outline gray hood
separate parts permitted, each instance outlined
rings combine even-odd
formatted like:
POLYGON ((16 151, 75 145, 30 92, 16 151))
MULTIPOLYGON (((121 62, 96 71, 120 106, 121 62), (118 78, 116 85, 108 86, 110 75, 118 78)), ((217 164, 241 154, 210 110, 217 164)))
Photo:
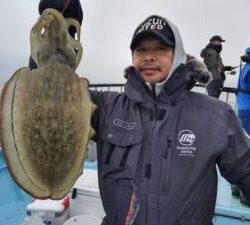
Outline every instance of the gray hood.
MULTIPOLYGON (((176 68, 181 64, 185 64, 187 58, 186 55, 183 44, 181 36, 179 31, 177 27, 169 20, 163 17, 156 15, 166 21, 167 21, 173 32, 175 39, 175 45, 173 61, 170 71, 165 81, 156 84, 155 89, 156 87, 156 94, 158 95, 160 92, 162 88, 167 81, 172 75, 176 68)), ((151 87, 149 83, 146 84, 150 87, 151 90, 151 87)))
POLYGON ((162 18, 166 20, 171 28, 174 34, 175 40, 175 46, 173 62, 171 68, 171 69, 167 77, 165 82, 169 79, 177 67, 181 64, 185 64, 186 62, 187 57, 185 52, 182 40, 180 33, 178 29, 171 21, 167 19, 162 17, 162 18))
MULTIPOLYGON (((196 59, 192 56, 186 54, 184 48, 181 36, 179 31, 177 27, 169 20, 163 17, 156 15, 154 15, 161 18, 167 22, 173 32, 175 40, 175 46, 173 60, 170 71, 168 75, 164 81, 160 83, 156 83, 155 87, 156 95, 158 96, 161 91, 163 87, 176 70, 181 64, 183 64, 187 66, 188 73, 190 77, 190 83, 189 88, 192 88, 195 83, 197 82, 205 84, 206 83, 211 79, 211 73, 209 72, 204 64, 196 59)), ((146 82, 147 86, 151 89, 151 87, 150 83, 146 82)), ((154 16, 152 15, 147 18, 154 16)), ((125 74, 127 73, 126 71, 125 74)))

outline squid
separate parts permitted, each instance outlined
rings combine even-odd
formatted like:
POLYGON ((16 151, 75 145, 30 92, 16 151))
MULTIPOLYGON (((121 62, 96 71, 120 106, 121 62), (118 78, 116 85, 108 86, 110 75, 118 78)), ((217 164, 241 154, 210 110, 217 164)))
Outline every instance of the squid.
POLYGON ((61 13, 54 9, 49 8, 44 11, 32 28, 30 34, 31 56, 37 65, 37 69, 32 70, 27 67, 19 68, 5 84, 1 93, 0 112, 0 139, 5 159, 9 170, 16 183, 24 190, 35 198, 40 199, 52 199, 56 200, 65 198, 83 170, 83 164, 87 156, 87 143, 96 134, 91 125, 91 118, 96 107, 91 100, 88 89, 89 83, 87 79, 78 76, 75 71, 81 60, 83 50, 80 41, 80 24, 73 18, 65 19, 61 13), (68 31, 70 27, 76 30, 75 36, 71 36, 68 31))

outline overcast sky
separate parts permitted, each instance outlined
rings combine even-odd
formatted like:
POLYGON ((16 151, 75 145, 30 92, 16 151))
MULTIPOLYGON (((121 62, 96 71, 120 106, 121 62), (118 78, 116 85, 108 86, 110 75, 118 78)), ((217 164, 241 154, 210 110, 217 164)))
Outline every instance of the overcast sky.
MULTIPOLYGON (((182 35, 186 51, 200 59, 199 52, 208 42, 209 38, 213 35, 218 34, 222 36, 226 41, 223 46, 222 56, 225 65, 239 65, 240 61, 240 55, 243 54, 246 47, 250 46, 250 29, 248 28, 250 0, 155 0, 128 0, 124 1, 116 0, 81 0, 84 12, 81 41, 84 49, 83 58, 77 70, 78 74, 89 79, 91 83, 111 83, 124 82, 123 73, 124 68, 130 64, 131 60, 129 47, 132 34, 137 25, 148 16, 152 14, 157 14, 166 17, 176 24, 182 35)), ((4 82, 9 79, 16 69, 27 66, 30 52, 29 34, 32 26, 36 21, 38 17, 38 6, 39 0, 9 0, 1 2, 0 11, 0 24, 1 30, 0 53, 0 90, 4 82)), ((236 83, 236 76, 227 78, 227 84, 234 87, 236 83)))

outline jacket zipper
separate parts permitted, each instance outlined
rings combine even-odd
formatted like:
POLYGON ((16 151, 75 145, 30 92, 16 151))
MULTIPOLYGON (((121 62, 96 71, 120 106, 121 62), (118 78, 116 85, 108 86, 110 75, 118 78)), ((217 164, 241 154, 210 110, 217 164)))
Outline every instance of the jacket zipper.
POLYGON ((154 128, 157 120, 158 112, 157 99, 155 87, 155 84, 152 84, 151 86, 152 90, 153 106, 153 116, 154 126, 153 126, 154 128))
POLYGON ((166 194, 169 192, 170 188, 170 183, 171 165, 170 159, 171 149, 172 141, 168 136, 167 141, 167 145, 166 149, 163 153, 163 161, 162 184, 162 191, 165 195, 166 194))
MULTIPOLYGON (((156 90, 155 89, 155 84, 151 84, 151 89, 153 90, 151 90, 153 102, 153 107, 152 118, 153 128, 154 130, 157 121, 158 111, 156 90)), ((149 216, 148 209, 149 211, 148 206, 148 202, 149 200, 147 195, 144 197, 146 197, 145 208, 146 213, 144 214, 146 215, 145 218, 145 225, 148 225, 148 214, 149 216)), ((150 164, 150 176, 151 174, 152 164, 151 166, 150 164)), ((148 183, 147 185, 147 189, 146 193, 148 193, 148 183)), ((148 177, 149 178, 152 176, 148 177)), ((147 165, 149 165, 148 163, 147 165)), ((149 169, 148 167, 147 169, 149 169)), ((154 131, 153 132, 154 134, 154 131)))

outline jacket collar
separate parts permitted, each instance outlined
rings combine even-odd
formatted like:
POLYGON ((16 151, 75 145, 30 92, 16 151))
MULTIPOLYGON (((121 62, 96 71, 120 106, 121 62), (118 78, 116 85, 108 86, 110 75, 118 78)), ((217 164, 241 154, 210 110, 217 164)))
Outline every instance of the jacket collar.
MULTIPOLYGON (((127 81, 125 85, 125 94, 132 100, 136 103, 140 103, 148 101, 151 102, 153 94, 145 82, 141 77, 139 72, 133 67, 129 67, 125 70, 126 72, 125 76, 127 79, 127 81)), ((185 65, 181 64, 174 72, 172 76, 169 79, 164 85, 158 97, 160 99, 164 101, 165 102, 170 101, 171 98, 176 98, 176 95, 179 95, 179 93, 186 89, 187 91, 187 85, 189 80, 190 80, 189 76, 185 71, 185 65)))
MULTIPOLYGON (((169 99, 176 99, 180 93, 185 93, 189 90, 192 89, 196 82, 200 83, 205 84, 211 79, 212 75, 207 69, 205 65, 192 56, 187 55, 187 60, 185 64, 180 64, 175 70, 172 75, 167 81, 164 85, 158 97, 164 101, 169 101, 169 99)), ((125 85, 125 94, 132 100, 137 103, 141 102, 152 101, 152 92, 146 84, 140 74, 134 67, 131 66, 125 69, 125 77, 127 81, 125 85)))

